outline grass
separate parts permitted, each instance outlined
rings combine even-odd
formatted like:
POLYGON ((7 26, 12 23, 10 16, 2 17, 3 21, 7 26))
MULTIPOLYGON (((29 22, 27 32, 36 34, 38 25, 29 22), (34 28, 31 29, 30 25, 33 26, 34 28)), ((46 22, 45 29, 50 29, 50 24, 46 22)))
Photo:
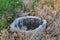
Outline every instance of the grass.
POLYGON ((10 0, 0 0, 0 10, 4 10, 9 6, 10 2, 10 0))
POLYGON ((32 0, 32 7, 33 11, 34 9, 37 5, 37 4, 36 0, 32 0))
POLYGON ((50 6, 51 0, 45 0, 45 4, 49 6, 50 6))
MULTIPOLYGON (((24 13, 26 10, 27 10, 22 0, 0 0, 0 30, 4 29, 9 25, 11 24, 9 23, 13 23, 12 22, 15 18, 19 17, 19 12, 16 11, 17 8, 21 9, 19 11, 23 10, 24 13)), ((32 6, 31 4, 32 8, 33 10, 36 4, 36 1, 34 0, 32 2, 32 6)))

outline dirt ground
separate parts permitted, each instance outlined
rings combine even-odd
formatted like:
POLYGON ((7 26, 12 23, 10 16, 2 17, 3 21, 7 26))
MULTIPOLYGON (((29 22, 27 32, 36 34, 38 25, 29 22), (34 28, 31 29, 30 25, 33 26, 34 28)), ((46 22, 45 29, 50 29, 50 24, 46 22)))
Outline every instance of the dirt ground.
MULTIPOLYGON (((55 11, 50 7, 49 7, 45 5, 41 6, 37 6, 35 12, 31 12, 35 14, 35 16, 38 16, 43 18, 47 20, 47 25, 44 33, 42 33, 42 36, 38 37, 40 36, 34 36, 31 40, 60 40, 60 11, 55 10, 55 11)), ((6 31, 2 31, 1 35, 0 33, 0 37, 1 39, 0 40, 30 40, 26 35, 28 34, 26 34, 23 35, 23 33, 15 33, 17 32, 13 33, 10 33, 6 31), (23 38, 23 36, 24 36, 24 37, 23 38)))

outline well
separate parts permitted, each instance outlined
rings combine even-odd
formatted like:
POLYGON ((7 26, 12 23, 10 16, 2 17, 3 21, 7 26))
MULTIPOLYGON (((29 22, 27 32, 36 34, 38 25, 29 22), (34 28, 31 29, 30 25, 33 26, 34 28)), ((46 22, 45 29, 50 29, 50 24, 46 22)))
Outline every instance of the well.
POLYGON ((10 30, 7 30, 3 31, 3 33, 1 37, 1 40, 40 40, 41 36, 44 32, 46 27, 46 22, 47 24, 46 20, 43 19, 39 17, 33 16, 26 16, 24 17, 20 17, 14 20, 12 24, 10 26, 10 30))
POLYGON ((16 30, 20 31, 24 30, 22 31, 28 31, 26 32, 30 31, 34 31, 39 30, 39 31, 43 30, 46 26, 46 22, 47 24, 46 20, 43 19, 39 17, 33 16, 27 16, 23 17, 20 17, 14 20, 12 24, 10 26, 12 31, 15 30, 13 31, 18 31, 16 30))

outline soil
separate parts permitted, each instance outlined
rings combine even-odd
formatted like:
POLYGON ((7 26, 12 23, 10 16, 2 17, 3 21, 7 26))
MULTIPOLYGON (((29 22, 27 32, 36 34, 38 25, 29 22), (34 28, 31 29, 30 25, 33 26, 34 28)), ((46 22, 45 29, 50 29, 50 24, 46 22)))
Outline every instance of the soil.
MULTIPOLYGON (((44 33, 41 34, 41 37, 40 35, 36 36, 34 36, 31 40, 56 40, 60 40, 60 11, 54 10, 52 8, 45 5, 42 6, 44 7, 38 6, 37 5, 35 12, 31 12, 34 13, 35 16, 42 17, 42 18, 47 20, 47 25, 45 30, 44 33)), ((11 32, 5 31, 1 31, 1 35, 0 36, 1 40, 30 40, 30 38, 30 37, 27 36, 29 34, 23 33, 21 33, 17 32, 19 33, 15 32, 11 32)), ((34 34, 34 33, 33 32, 33 34, 34 34)), ((32 35, 29 35, 30 36, 32 35)))

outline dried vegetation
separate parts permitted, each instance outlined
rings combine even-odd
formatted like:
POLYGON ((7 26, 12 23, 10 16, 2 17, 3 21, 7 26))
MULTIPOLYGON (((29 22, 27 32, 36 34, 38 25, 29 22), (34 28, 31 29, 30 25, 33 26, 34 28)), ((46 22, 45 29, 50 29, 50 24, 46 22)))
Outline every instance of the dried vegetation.
MULTIPOLYGON (((34 35, 32 39, 30 37, 33 34, 31 34, 28 36, 28 34, 27 33, 19 33, 19 32, 14 32, 13 34, 12 32, 4 31, 1 32, 0 38, 1 40, 30 40, 31 39, 31 40, 60 40, 60 11, 59 10, 57 11, 56 10, 53 10, 53 8, 52 7, 49 7, 47 5, 40 5, 35 8, 35 10, 33 12, 32 11, 30 15, 38 16, 43 18, 46 19, 48 23, 47 23, 47 25, 45 30, 45 32, 40 35, 37 35, 37 36, 35 35, 35 36, 34 35)), ((33 33, 34 34, 34 33, 33 33)))

